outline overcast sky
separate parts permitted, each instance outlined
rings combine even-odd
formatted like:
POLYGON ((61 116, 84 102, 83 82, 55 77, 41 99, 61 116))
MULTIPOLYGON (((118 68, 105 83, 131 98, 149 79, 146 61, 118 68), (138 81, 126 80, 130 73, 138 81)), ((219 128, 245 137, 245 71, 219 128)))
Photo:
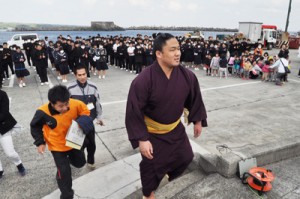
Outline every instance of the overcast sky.
MULTIPOLYGON (((54 24, 85 25, 89 26, 91 21, 112 21, 116 24, 123 27, 147 25, 178 26, 191 26, 208 27, 231 28, 238 28, 238 21, 247 21, 262 22, 265 24, 273 24, 284 30, 286 22, 289 0, 0 0, 1 7, 0 16, 0 22, 16 22, 33 23, 54 24)), ((289 31, 300 31, 300 0, 293 0, 290 18, 289 31)))

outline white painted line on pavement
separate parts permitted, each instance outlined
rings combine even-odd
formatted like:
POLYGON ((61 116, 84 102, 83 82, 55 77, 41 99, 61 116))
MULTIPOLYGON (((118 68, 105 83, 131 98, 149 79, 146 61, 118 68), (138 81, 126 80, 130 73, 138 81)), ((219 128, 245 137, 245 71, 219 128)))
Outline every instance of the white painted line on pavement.
POLYGON ((9 85, 8 87, 13 87, 15 75, 11 75, 9 85))
MULTIPOLYGON (((246 83, 236 84, 224 86, 219 87, 215 87, 203 89, 201 91, 215 90, 220 89, 234 87, 247 85, 261 83, 260 81, 256 82, 252 82, 246 83)), ((107 105, 122 103, 127 102, 127 100, 119 100, 121 101, 117 101, 107 102, 101 103, 102 106, 107 105)))
POLYGON ((109 105, 113 104, 124 103, 128 101, 126 100, 119 100, 121 101, 117 101, 107 102, 101 103, 102 107, 104 105, 109 105))
POLYGON ((300 83, 300 81, 299 80, 289 79, 288 80, 288 81, 292 81, 295 82, 300 83))
POLYGON ((225 88, 229 88, 234 87, 247 85, 261 83, 261 81, 256 81, 258 82, 252 82, 237 84, 223 86, 217 87, 207 88, 200 90, 203 91, 216 90, 225 88))

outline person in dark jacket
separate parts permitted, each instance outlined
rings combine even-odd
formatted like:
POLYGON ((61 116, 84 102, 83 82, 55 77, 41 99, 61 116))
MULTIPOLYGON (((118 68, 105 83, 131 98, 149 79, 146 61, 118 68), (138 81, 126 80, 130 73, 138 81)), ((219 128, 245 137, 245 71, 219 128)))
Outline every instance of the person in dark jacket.
MULTIPOLYGON (((71 44, 67 46, 67 50, 66 51, 63 49, 66 54, 68 58, 68 60, 67 64, 72 72, 74 72, 74 68, 76 67, 76 57, 75 53, 76 55, 75 47, 76 49, 74 42, 72 41, 68 42, 71 44)), ((78 45, 77 43, 76 45, 78 45)))
POLYGON ((153 60, 153 48, 151 44, 149 44, 146 49, 145 51, 146 59, 146 66, 147 66, 151 65, 154 61, 153 60))
POLYGON ((187 68, 192 67, 192 64, 194 60, 194 48, 190 41, 188 39, 184 47, 184 51, 185 55, 184 60, 185 63, 187 68))
MULTIPOLYGON (((17 123, 17 122, 14 118, 9 111, 9 99, 5 91, 0 90, 0 144, 2 147, 4 152, 12 161, 16 166, 21 176, 24 176, 26 173, 25 167, 24 167, 20 158, 17 152, 15 151, 12 138, 12 132, 14 127, 17 123)), ((2 178, 4 171, 0 160, 0 178, 2 178)))
POLYGON ((24 48, 27 59, 27 62, 30 67, 31 65, 31 58, 32 60, 31 56, 31 52, 33 47, 33 45, 30 40, 29 38, 23 45, 23 50, 24 48))
POLYGON ((60 42, 56 42, 56 44, 54 46, 53 56, 54 60, 54 65, 56 72, 58 81, 59 80, 61 79, 60 73, 60 70, 58 60, 58 54, 60 50, 61 46, 60 47, 60 42))
POLYGON ((224 77, 227 79, 227 68, 228 60, 226 58, 226 54, 222 53, 220 56, 219 65, 220 66, 219 68, 219 72, 220 80, 223 76, 224 77))
POLYGON ((55 49, 53 42, 54 41, 49 41, 49 45, 47 47, 47 51, 49 59, 51 64, 52 70, 55 70, 55 63, 54 54, 53 56, 55 49))
POLYGON ((3 79, 3 74, 4 76, 3 72, 4 72, 2 65, 3 61, 3 47, 4 46, 0 45, 0 89, 2 89, 3 79))
POLYGON ((10 79, 8 71, 8 67, 9 65, 12 75, 15 74, 13 67, 12 58, 12 53, 10 48, 9 50, 7 43, 5 43, 7 42, 3 43, 3 59, 2 66, 3 68, 7 79, 10 79))
POLYGON ((283 44, 278 55, 279 58, 283 58, 284 56, 289 55, 289 51, 286 46, 286 45, 283 44))
POLYGON ((88 45, 89 51, 88 49, 89 54, 89 58, 90 68, 91 74, 92 72, 95 76, 97 75, 96 70, 96 62, 94 61, 94 57, 96 52, 98 48, 97 44, 93 43, 92 45, 91 43, 89 47, 88 45))
POLYGON ((225 57, 226 57, 228 49, 227 50, 227 45, 224 43, 222 43, 219 49, 219 55, 222 56, 220 55, 225 55, 225 57))
POLYGON ((120 41, 119 46, 117 48, 117 52, 118 62, 121 70, 125 69, 125 61, 126 49, 127 51, 125 44, 124 46, 123 41, 120 41))
POLYGON ((80 64, 85 66, 86 68, 87 73, 87 77, 90 78, 89 65, 89 51, 88 53, 89 49, 84 45, 86 44, 82 43, 79 51, 79 58, 80 56, 79 62, 80 64))
POLYGON ((32 41, 34 40, 31 40, 32 44, 32 47, 30 53, 31 58, 32 62, 32 65, 35 71, 37 71, 37 73, 38 73, 35 62, 35 55, 38 43, 38 41, 34 42, 32 41))
POLYGON ((135 56, 135 60, 136 74, 139 74, 141 72, 144 58, 145 54, 144 49, 140 46, 139 42, 136 46, 136 47, 134 51, 135 56))
POLYGON ((67 82, 67 74, 69 74, 70 70, 69 71, 68 60, 68 56, 63 49, 64 48, 60 48, 60 50, 57 55, 57 61, 59 66, 61 78, 62 78, 62 82, 65 83, 67 82))
POLYGON ((199 70, 200 67, 203 62, 202 58, 203 48, 199 43, 194 49, 194 68, 195 70, 199 70))
POLYGON ((110 40, 109 41, 106 48, 107 49, 107 53, 109 58, 109 61, 110 65, 114 65, 114 55, 113 46, 113 42, 114 41, 110 40))
POLYGON ((249 45, 246 38, 245 37, 241 43, 241 51, 244 52, 249 49, 249 45))
POLYGON ((26 85, 24 78, 24 77, 29 75, 28 71, 25 67, 25 65, 24 63, 26 59, 25 60, 25 56, 21 50, 19 46, 16 47, 16 51, 13 55, 13 60, 15 67, 15 72, 19 82, 19 87, 25 87, 26 85))
POLYGON ((240 47, 240 46, 236 40, 234 40, 232 44, 231 44, 229 48, 230 56, 230 57, 234 57, 235 55, 239 55, 240 47))
POLYGON ((37 43, 36 48, 34 55, 34 61, 36 66, 37 72, 39 76, 41 81, 41 85, 48 84, 47 69, 47 52, 42 47, 40 43, 37 43))

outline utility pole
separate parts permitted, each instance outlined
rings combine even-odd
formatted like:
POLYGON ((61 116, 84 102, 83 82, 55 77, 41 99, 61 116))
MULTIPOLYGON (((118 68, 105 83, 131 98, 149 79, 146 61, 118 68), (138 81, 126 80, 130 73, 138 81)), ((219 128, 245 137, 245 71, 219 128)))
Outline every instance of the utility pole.
POLYGON ((288 11, 286 24, 285 28, 285 32, 287 32, 288 31, 289 19, 290 14, 291 10, 291 6, 292 0, 289 1, 289 6, 288 11))
POLYGON ((288 12, 286 24, 285 31, 282 35, 281 41, 284 42, 279 45, 280 48, 282 44, 286 44, 288 42, 289 38, 289 33, 286 31, 288 31, 289 19, 290 14, 291 10, 291 6, 292 0, 290 0, 289 3, 288 12))

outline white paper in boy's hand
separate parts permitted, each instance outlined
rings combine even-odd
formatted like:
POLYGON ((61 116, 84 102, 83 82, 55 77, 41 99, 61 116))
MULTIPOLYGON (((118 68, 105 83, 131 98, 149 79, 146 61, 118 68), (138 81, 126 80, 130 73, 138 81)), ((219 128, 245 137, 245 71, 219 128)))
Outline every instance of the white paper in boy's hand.
POLYGON ((93 103, 88 103, 87 106, 89 110, 91 110, 95 108, 93 103))
POLYGON ((69 128, 68 132, 66 136, 66 146, 67 146, 80 150, 80 149, 83 144, 85 138, 85 134, 84 134, 82 129, 81 129, 76 121, 72 120, 72 123, 70 127, 69 128))

